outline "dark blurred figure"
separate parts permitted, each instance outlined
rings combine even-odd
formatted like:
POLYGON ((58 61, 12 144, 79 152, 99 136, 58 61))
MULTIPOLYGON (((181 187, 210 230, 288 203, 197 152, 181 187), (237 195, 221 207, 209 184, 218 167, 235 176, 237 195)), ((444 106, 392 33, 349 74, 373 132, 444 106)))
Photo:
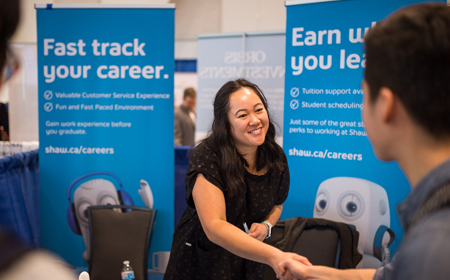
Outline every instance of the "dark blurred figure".
MULTIPOLYGON (((12 55, 8 45, 9 41, 17 27, 19 20, 19 1, 13 1, 1 0, 0 3, 0 88, 12 75, 13 71, 17 69, 17 65, 12 58, 12 55)), ((4 103, 0 103, 0 126, 1 140, 5 141, 9 140, 9 126, 7 109, 4 103)))
MULTIPOLYGON (((68 266, 51 254, 42 250, 38 250, 30 248, 22 243, 13 232, 0 228, 0 280, 6 279, 63 280, 76 279, 76 275, 69 270, 68 266)), ((9 48, 8 43, 19 23, 20 3, 18 0, 0 0, 0 88, 4 85, 18 67, 9 48)))

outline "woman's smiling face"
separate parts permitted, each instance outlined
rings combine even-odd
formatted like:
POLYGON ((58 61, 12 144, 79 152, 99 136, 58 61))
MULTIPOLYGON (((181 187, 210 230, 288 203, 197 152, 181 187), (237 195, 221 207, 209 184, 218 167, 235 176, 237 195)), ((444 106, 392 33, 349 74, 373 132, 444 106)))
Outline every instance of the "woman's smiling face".
POLYGON ((243 87, 230 95, 228 117, 231 127, 231 132, 236 148, 241 154, 250 149, 255 149, 264 143, 269 125, 269 121, 268 114, 261 100, 258 96, 251 88, 243 87))

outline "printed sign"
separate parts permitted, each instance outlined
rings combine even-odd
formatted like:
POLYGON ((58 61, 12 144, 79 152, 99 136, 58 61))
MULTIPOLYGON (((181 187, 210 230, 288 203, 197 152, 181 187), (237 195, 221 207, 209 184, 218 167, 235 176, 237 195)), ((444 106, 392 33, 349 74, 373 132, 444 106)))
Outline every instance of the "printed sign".
POLYGON ((361 242, 366 242, 371 250, 374 245, 373 237, 380 226, 389 227, 397 237, 391 248, 395 252, 403 234, 395 209, 396 205, 406 197, 410 190, 408 182, 396 163, 383 163, 376 158, 367 137, 361 117, 363 93, 360 86, 366 61, 363 46, 364 34, 380 20, 399 7, 421 1, 385 0, 376 2, 357 0, 347 1, 295 1, 287 2, 285 107, 284 112, 284 150, 288 158, 291 175, 291 189, 282 214, 283 219, 298 216, 314 217, 332 219, 355 225, 362 235, 361 242))
POLYGON ((37 5, 38 45, 38 69, 41 212, 42 246, 56 252, 74 266, 86 266, 86 261, 89 257, 89 237, 86 208, 92 205, 119 204, 153 207, 157 209, 156 224, 152 238, 151 251, 169 251, 172 243, 174 198, 173 188, 174 184, 173 108, 174 68, 174 5, 103 6, 99 5, 84 6, 78 5, 37 5))

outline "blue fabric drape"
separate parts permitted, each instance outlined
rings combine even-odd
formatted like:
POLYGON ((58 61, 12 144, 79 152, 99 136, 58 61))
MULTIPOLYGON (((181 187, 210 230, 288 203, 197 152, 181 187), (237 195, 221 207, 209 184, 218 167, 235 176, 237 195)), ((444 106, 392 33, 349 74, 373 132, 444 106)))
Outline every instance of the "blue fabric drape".
POLYGON ((14 231, 26 244, 37 247, 40 245, 40 227, 39 204, 39 161, 38 150, 26 152, 6 157, 0 159, 0 229, 6 228, 14 231))
POLYGON ((175 218, 174 216, 175 228, 178 223, 180 219, 182 214, 187 207, 187 204, 185 199, 186 193, 184 184, 184 180, 186 175, 187 169, 189 162, 189 152, 190 146, 175 146, 175 192, 174 190, 175 196, 175 210, 174 208, 175 218))
POLYGON ((197 60, 175 60, 175 72, 197 72, 197 60))

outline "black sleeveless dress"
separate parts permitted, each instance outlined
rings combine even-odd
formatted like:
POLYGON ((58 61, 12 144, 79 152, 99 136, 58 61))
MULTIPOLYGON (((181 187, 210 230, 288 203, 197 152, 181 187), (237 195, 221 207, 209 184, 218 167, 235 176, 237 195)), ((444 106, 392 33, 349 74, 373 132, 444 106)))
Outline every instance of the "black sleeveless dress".
POLYGON ((279 146, 279 151, 285 162, 284 171, 270 170, 265 174, 260 176, 251 174, 246 171, 245 175, 246 191, 231 197, 226 190, 226 179, 220 173, 219 165, 220 159, 202 142, 192 151, 185 181, 187 202, 188 206, 181 218, 174 232, 170 258, 163 280, 187 279, 210 280, 214 279, 229 280, 244 279, 248 280, 255 279, 263 279, 265 268, 263 264, 241 258, 213 243, 207 238, 198 218, 192 196, 192 192, 197 175, 201 173, 208 181, 220 189, 224 194, 226 205, 226 213, 227 221, 243 230, 243 222, 247 223, 249 229, 254 222, 262 222, 268 215, 274 206, 282 204, 287 198, 290 180, 286 157, 283 151, 279 146))

